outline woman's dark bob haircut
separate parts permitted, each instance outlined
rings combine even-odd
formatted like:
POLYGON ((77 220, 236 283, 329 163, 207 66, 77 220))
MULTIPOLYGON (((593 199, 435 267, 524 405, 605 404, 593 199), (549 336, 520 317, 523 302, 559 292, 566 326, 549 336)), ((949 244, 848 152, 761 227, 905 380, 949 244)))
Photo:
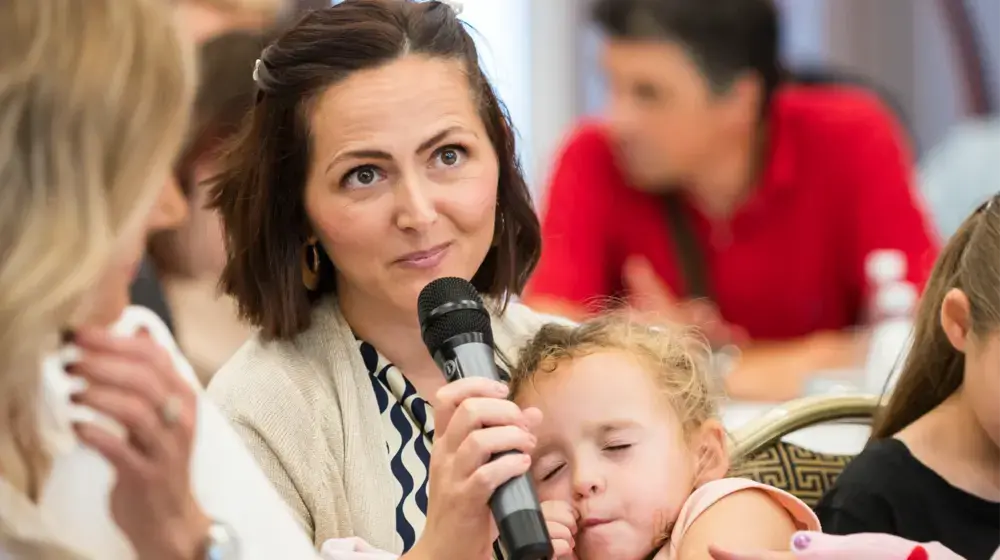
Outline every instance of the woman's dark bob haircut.
POLYGON ((219 210, 224 221, 228 258, 221 280, 222 289, 236 299, 242 316, 260 329, 266 339, 289 339, 309 327, 312 307, 322 298, 336 292, 333 264, 320 252, 320 283, 314 292, 304 288, 302 272, 305 244, 312 233, 304 206, 304 193, 311 153, 308 109, 310 100, 356 71, 377 67, 409 54, 455 60, 464 66, 486 130, 500 162, 496 222, 496 240, 471 282, 483 294, 493 296, 505 304, 509 296, 520 293, 539 259, 541 245, 540 228, 516 153, 514 133, 509 117, 480 67, 474 41, 451 7, 438 1, 417 2, 406 0, 347 0, 339 4, 311 12, 264 50, 254 72, 258 90, 255 108, 227 153, 210 205, 219 210))

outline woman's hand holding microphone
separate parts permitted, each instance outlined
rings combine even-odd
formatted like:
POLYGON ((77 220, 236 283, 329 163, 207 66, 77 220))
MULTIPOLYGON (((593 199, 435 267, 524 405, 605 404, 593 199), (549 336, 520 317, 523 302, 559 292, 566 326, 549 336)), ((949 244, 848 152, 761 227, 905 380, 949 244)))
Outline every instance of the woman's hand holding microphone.
POLYGON ((415 560, 448 558, 489 559, 497 532, 489 505, 490 496, 501 484, 528 471, 530 467, 530 453, 537 442, 530 429, 542 418, 538 409, 521 410, 515 403, 506 400, 508 390, 505 384, 482 378, 466 378, 448 384, 438 392, 435 407, 435 439, 430 464, 429 498, 427 518, 424 532, 412 550, 402 558, 415 560), (492 455, 516 449, 524 454, 508 454, 491 461, 492 455))
POLYGON ((116 479, 110 498, 111 516, 134 546, 138 557, 144 560, 193 560, 204 557, 211 521, 199 507, 191 488, 190 466, 196 421, 197 397, 192 387, 178 375, 168 352, 143 332, 132 338, 116 337, 102 329, 86 328, 75 334, 74 342, 82 351, 81 359, 68 368, 68 372, 87 381, 87 388, 73 396, 73 402, 90 408, 115 421, 126 431, 123 435, 113 433, 99 424, 81 423, 75 426, 79 440, 102 455, 116 470, 116 479))

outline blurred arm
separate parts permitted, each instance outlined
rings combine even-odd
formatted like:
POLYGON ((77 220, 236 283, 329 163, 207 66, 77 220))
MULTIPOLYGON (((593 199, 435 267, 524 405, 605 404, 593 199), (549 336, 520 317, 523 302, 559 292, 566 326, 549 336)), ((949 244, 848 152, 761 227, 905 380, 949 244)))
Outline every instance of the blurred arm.
POLYGON ((859 367, 863 362, 868 341, 864 335, 853 332, 828 331, 789 341, 752 343, 743 350, 732 371, 725 378, 726 390, 729 397, 739 400, 784 401, 802 396, 805 382, 810 376, 820 371, 845 370, 859 367))

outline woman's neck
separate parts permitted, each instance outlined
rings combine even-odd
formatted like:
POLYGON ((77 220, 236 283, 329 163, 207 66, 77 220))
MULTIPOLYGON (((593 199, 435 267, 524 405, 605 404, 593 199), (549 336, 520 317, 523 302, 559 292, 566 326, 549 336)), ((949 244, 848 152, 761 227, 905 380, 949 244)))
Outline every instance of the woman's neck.
POLYGON ((934 409, 894 436, 905 443, 916 458, 955 487, 989 501, 1000 502, 1000 449, 984 430, 971 407, 963 395, 961 386, 955 393, 934 409))
POLYGON ((445 380, 423 342, 415 310, 401 309, 387 302, 374 301, 359 294, 346 294, 340 293, 338 297, 341 313, 356 335, 373 346, 402 372, 423 398, 431 399, 439 388, 444 385, 445 380))

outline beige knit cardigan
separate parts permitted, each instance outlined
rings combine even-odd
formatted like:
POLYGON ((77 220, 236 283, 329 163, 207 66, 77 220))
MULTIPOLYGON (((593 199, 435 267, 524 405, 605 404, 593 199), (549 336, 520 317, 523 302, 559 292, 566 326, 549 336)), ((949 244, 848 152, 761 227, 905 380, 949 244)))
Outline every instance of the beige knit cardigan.
MULTIPOLYGON (((334 301, 327 301, 316 308, 310 329, 290 341, 264 342, 253 336, 213 378, 208 393, 231 422, 265 472, 318 547, 328 539, 359 536, 380 549, 400 553, 403 545, 395 530, 394 481, 386 455, 381 417, 355 338, 334 301)), ((520 304, 511 302, 503 316, 492 319, 497 349, 512 358, 517 350, 544 322, 556 319, 537 314, 520 304)))

